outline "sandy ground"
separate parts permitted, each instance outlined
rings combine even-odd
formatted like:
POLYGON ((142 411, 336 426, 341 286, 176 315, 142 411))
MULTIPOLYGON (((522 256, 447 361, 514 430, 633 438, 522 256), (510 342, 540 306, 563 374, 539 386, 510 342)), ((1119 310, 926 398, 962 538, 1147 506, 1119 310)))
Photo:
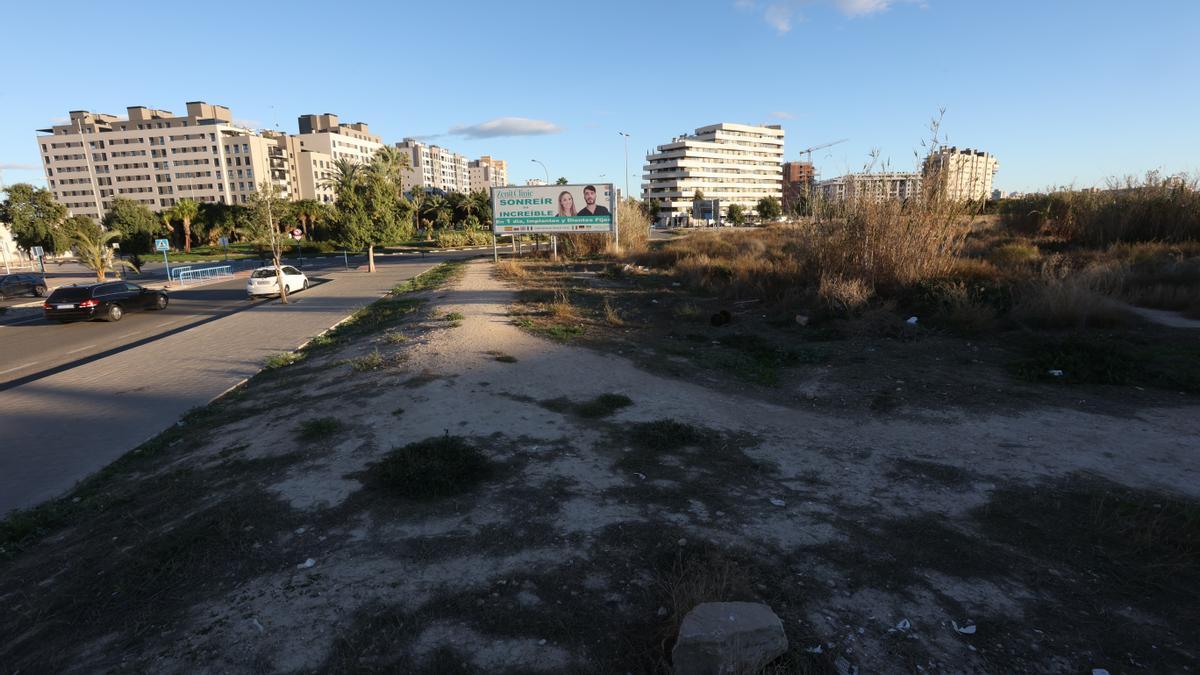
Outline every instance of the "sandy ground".
MULTIPOLYGON (((581 672, 621 662, 622 643, 611 626, 654 625, 660 576, 648 562, 663 551, 702 548, 756 563, 751 591, 779 611, 795 647, 837 657, 866 671, 993 672, 1015 670, 1078 672, 1089 667, 1121 668, 1075 643, 1055 649, 1054 627, 1035 623, 1033 606, 1044 596, 1038 584, 1014 570, 958 571, 940 562, 910 561, 913 575, 874 578, 838 557, 840 551, 891 562, 908 554, 902 542, 875 535, 891 523, 930 522, 969 534, 971 511, 986 505, 999 486, 1032 486, 1083 472, 1126 486, 1200 499, 1197 408, 1145 410, 1134 417, 1111 417, 1061 409, 986 414, 907 409, 904 415, 857 420, 776 405, 645 372, 625 358, 541 339, 512 325, 506 311, 514 293, 493 277, 488 263, 476 261, 455 287, 435 293, 436 310, 463 313, 461 325, 434 330, 397 348, 404 365, 362 376, 326 378, 309 386, 323 413, 344 419, 350 431, 272 476, 263 491, 290 509, 288 530, 247 533, 257 547, 295 552, 291 561, 192 607, 182 624, 125 656, 124 663, 163 672, 288 672, 396 665, 439 671, 446 662, 470 671, 581 672), (393 447, 448 433, 476 439, 505 470, 468 495, 429 504, 385 503, 370 495, 359 474, 393 447), (630 425, 667 418, 705 429, 724 441, 712 450, 636 457, 621 435, 630 425), (587 420, 538 403, 563 397, 579 402, 607 392, 626 394, 634 403, 604 420, 587 420), (980 626, 974 634, 957 632, 951 622, 980 626), (517 357, 515 364, 495 361, 496 352, 517 357)), ((267 415, 230 424, 199 456, 215 466, 222 450, 235 446, 246 459, 280 457, 298 450, 291 421, 267 415)), ((122 634, 119 629, 84 652, 97 655, 122 634)), ((1175 648, 1187 654, 1196 644, 1176 639, 1175 648)))

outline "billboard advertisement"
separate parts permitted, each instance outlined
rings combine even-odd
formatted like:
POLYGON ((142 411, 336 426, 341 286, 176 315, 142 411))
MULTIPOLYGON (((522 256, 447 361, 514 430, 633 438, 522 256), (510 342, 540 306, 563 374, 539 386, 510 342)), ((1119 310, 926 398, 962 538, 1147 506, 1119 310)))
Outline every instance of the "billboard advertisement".
POLYGON ((615 231, 616 194, 611 183, 492 188, 493 220, 496 235, 532 233, 607 233, 615 231))

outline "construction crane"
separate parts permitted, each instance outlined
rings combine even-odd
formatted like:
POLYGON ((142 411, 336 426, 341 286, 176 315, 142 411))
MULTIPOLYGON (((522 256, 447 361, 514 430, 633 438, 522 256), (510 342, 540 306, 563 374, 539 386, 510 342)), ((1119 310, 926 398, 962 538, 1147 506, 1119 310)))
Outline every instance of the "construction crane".
POLYGON ((811 165, 812 159, 812 152, 818 150, 834 146, 846 142, 851 139, 841 139, 836 141, 808 148, 800 151, 799 155, 803 155, 807 154, 807 160, 811 165))

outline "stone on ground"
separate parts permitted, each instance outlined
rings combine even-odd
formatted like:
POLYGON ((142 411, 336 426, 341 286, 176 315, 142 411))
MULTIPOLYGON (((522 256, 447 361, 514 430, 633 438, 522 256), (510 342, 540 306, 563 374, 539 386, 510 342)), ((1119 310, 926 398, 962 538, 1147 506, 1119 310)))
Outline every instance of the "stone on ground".
POLYGON ((755 673, 767 664, 787 651, 788 643, 781 620, 768 606, 756 603, 740 602, 701 603, 684 617, 672 655, 674 671, 677 675, 715 675, 755 673))

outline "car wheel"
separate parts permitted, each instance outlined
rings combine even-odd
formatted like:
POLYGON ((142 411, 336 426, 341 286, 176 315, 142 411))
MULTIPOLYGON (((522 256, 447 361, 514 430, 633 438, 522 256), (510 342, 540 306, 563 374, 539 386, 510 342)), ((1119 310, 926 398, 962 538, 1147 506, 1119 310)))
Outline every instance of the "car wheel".
POLYGON ((162 295, 158 295, 155 302, 153 309, 158 310, 165 310, 168 305, 168 298, 162 295))
POLYGON ((119 304, 111 304, 108 309, 104 317, 104 320, 110 322, 115 322, 120 320, 123 315, 123 310, 119 304))
POLYGON ((309 280, 305 279, 302 286, 302 290, 307 290, 309 287, 309 280))
POLYGON ((35 297, 44 297, 47 291, 47 287, 43 285, 38 285, 33 288, 33 293, 35 297))

